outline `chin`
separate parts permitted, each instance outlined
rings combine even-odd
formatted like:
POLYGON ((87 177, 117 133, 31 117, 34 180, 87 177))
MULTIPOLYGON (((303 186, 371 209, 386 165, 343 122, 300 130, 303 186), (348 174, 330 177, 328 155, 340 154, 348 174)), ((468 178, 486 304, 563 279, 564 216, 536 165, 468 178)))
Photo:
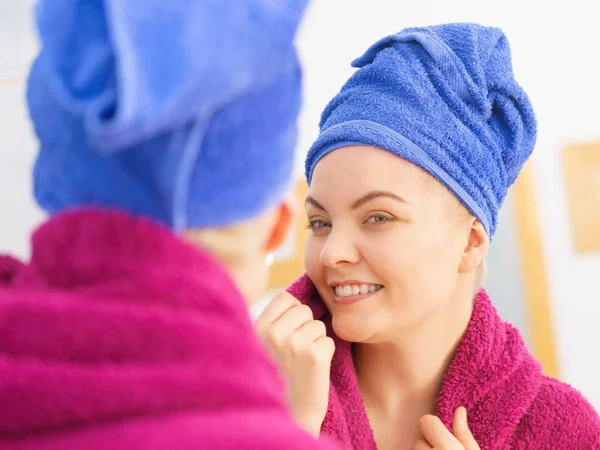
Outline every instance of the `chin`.
POLYGON ((333 314, 332 319, 332 326, 335 333, 338 337, 346 341, 355 343, 366 342, 373 336, 372 328, 363 315, 343 313, 341 314, 333 314))

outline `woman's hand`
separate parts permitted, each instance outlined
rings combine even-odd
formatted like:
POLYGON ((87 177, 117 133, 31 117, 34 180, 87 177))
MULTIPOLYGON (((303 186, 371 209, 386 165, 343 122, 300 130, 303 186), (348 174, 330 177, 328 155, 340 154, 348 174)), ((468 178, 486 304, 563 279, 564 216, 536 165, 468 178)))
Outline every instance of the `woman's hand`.
POLYGON ((326 335, 326 329, 323 322, 314 320, 312 312, 308 306, 302 304, 288 293, 283 292, 275 296, 256 321, 255 326, 264 343, 271 351, 286 378, 288 398, 294 415, 299 425, 314 435, 318 436, 327 410, 330 381, 331 362, 335 348, 333 340, 326 335))
POLYGON ((479 446, 475 440, 468 426, 467 420, 466 409, 462 407, 458 407, 454 414, 453 427, 453 431, 451 434, 438 417, 431 415, 427 415, 422 417, 419 424, 423 437, 418 440, 413 446, 413 450, 480 450, 479 446))

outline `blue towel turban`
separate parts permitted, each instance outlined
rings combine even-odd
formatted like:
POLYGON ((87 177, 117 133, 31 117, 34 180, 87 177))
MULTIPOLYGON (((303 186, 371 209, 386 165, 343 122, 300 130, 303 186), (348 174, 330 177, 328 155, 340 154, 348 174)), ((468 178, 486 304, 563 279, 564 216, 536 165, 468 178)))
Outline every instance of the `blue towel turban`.
POLYGON ((536 136, 536 120, 528 97, 514 79, 508 41, 501 30, 473 24, 448 24, 432 27, 407 29, 378 41, 353 63, 357 70, 323 112, 320 135, 308 153, 306 164, 306 177, 310 184, 314 167, 323 156, 340 147, 355 145, 368 145, 378 147, 397 155, 430 173, 451 191, 471 213, 481 221, 491 238, 496 228, 498 211, 507 193, 533 149, 536 136))
POLYGON ((252 217, 283 199, 291 180, 296 139, 296 120, 300 105, 301 75, 293 40, 307 0, 150 0, 142 2, 130 0, 42 0, 35 11, 42 47, 29 75, 27 99, 40 149, 34 169, 34 191, 37 202, 50 213, 79 206, 113 207, 156 219, 175 230, 225 225, 252 217))

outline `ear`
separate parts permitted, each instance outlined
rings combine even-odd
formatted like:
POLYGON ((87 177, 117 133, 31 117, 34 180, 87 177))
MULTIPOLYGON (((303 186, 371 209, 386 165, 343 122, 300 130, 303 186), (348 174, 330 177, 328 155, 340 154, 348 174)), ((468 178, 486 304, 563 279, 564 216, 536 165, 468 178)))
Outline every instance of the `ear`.
POLYGON ((489 238, 482 223, 475 218, 471 219, 467 244, 463 251, 459 268, 459 273, 468 273, 473 271, 478 268, 488 252, 489 248, 489 238))
POLYGON ((294 223, 295 201, 294 197, 291 194, 285 201, 276 208, 275 213, 275 219, 264 248, 265 253, 272 253, 279 249, 285 242, 294 223))

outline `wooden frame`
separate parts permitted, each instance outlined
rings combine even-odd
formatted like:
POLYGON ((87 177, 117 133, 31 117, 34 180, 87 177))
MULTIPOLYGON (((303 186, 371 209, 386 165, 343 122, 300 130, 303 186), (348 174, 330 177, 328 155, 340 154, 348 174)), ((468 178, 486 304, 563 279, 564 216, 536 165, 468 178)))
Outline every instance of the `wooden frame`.
POLYGON ((574 248, 576 252, 583 252, 600 251, 600 142, 568 146, 563 149, 563 158, 565 174, 566 188, 568 196, 574 248))
POLYGON ((524 278, 524 294, 527 309, 534 356, 542 363, 544 374, 558 378, 559 371, 549 298, 542 242, 535 194, 532 163, 530 162, 524 168, 514 187, 517 228, 520 241, 524 278))

